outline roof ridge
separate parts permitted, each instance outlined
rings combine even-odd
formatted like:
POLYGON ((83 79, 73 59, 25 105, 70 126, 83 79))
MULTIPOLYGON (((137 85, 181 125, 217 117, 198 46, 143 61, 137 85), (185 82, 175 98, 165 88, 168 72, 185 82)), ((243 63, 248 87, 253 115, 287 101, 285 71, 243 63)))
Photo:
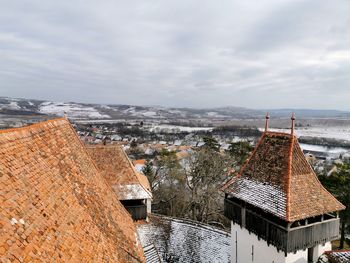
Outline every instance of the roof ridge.
POLYGON ((292 171, 293 152, 294 146, 294 136, 292 136, 290 145, 288 161, 288 167, 286 184, 286 220, 289 221, 290 215, 290 192, 292 171))
MULTIPOLYGON (((63 119, 66 119, 67 123, 68 123, 69 127, 73 132, 74 136, 76 137, 80 144, 83 150, 92 163, 96 170, 98 174, 100 174, 100 176, 104 182, 106 186, 111 188, 111 187, 105 178, 100 173, 100 171, 97 166, 97 165, 88 152, 83 142, 79 137, 74 128, 68 119, 64 117, 63 119)), ((136 257, 129 251, 125 247, 118 245, 118 247, 122 248, 124 251, 139 262, 143 262, 138 258, 136 257)), ((119 207, 125 211, 125 212, 129 213, 123 205, 119 207)))
POLYGON ((136 166, 134 166, 124 150, 120 145, 120 147, 121 149, 129 164, 129 165, 133 171, 134 173, 134 175, 141 186, 152 198, 152 195, 143 185, 140 181, 138 175, 137 177, 138 170, 137 172, 135 167, 136 166))
MULTIPOLYGON (((145 190, 148 195, 152 198, 152 193, 143 185, 138 176, 138 172, 135 168, 128 156, 124 150, 121 144, 111 144, 109 145, 90 145, 85 147, 91 149, 97 148, 104 149, 108 148, 116 151, 120 151, 124 158, 127 162, 129 167, 132 171, 132 175, 134 180, 135 178, 137 182, 135 183, 128 183, 128 185, 133 185, 138 184, 142 187, 141 188, 145 190)), ((92 160, 92 158, 89 153, 89 157, 90 156, 92 160)), ((114 154, 117 154, 115 151, 114 154)), ((146 176, 147 180, 149 179, 146 176)), ((95 164, 95 160, 93 160, 94 162, 95 164)), ((103 178, 106 180, 108 179, 103 178)), ((99 170, 99 171, 101 170, 97 168, 99 170)), ((97 163, 96 166, 97 167, 97 163)))
POLYGON ((261 144, 266 135, 267 132, 263 132, 262 136, 260 138, 258 143, 255 147, 252 153, 249 157, 244 163, 240 170, 240 171, 237 175, 232 178, 221 187, 222 192, 224 190, 232 184, 235 179, 242 176, 243 172, 250 161, 255 155, 257 151, 257 150, 261 144))
POLYGON ((16 127, 7 129, 0 130, 0 134, 4 134, 13 132, 25 130, 29 130, 29 129, 37 127, 41 127, 49 123, 52 123, 57 122, 61 120, 66 120, 69 122, 67 118, 66 117, 62 117, 60 118, 51 119, 41 122, 35 123, 28 125, 20 127, 16 127))
POLYGON ((273 135, 281 135, 291 137, 295 136, 294 134, 286 133, 288 132, 273 131, 265 131, 267 132, 263 132, 265 133, 273 135))
MULTIPOLYGON (((85 145, 78 135, 74 128, 68 119, 69 118, 65 118, 67 121, 70 128, 73 132, 74 135, 78 140, 84 151, 88 157, 89 158, 96 169, 99 174, 100 172, 100 171, 97 166, 97 165, 88 152, 85 145)), ((109 186, 108 182, 105 179, 102 175, 101 176, 105 181, 105 183, 109 186)))

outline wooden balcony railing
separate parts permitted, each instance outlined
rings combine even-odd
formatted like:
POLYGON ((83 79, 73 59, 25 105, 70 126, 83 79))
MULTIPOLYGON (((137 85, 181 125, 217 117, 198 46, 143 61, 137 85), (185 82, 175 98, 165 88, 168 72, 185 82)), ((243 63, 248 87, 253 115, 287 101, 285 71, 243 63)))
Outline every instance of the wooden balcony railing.
POLYGON ((296 227, 288 227, 286 221, 284 225, 278 224, 258 213, 228 199, 225 199, 224 208, 225 216, 240 226, 245 227, 248 231, 253 233, 270 244, 274 245, 279 250, 281 250, 287 253, 312 247, 318 244, 324 243, 335 239, 339 237, 339 218, 333 218, 296 227))

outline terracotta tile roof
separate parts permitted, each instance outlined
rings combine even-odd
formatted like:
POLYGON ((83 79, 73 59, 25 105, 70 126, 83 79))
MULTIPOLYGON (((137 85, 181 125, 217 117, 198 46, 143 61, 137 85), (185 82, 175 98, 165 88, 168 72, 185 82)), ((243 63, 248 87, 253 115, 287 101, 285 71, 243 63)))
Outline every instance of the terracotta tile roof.
POLYGON ((131 217, 121 204, 112 190, 107 184, 98 171, 68 120, 63 118, 40 123, 22 128, 0 131, 0 203, 1 207, 0 218, 0 262, 8 262, 103 262, 145 262, 144 257, 131 217))
POLYGON ((136 173, 138 180, 142 186, 148 190, 150 193, 151 191, 151 187, 148 179, 147 176, 146 176, 143 174, 139 172, 136 172, 136 173))
POLYGON ((140 173, 136 170, 131 162, 125 152, 120 145, 96 145, 94 146, 87 146, 88 152, 97 165, 101 173, 107 181, 115 190, 120 199, 129 199, 127 191, 130 187, 130 185, 135 185, 135 191, 144 190, 145 193, 141 194, 143 199, 148 194, 148 198, 152 198, 150 185, 146 176, 140 173), (140 187, 136 186, 139 185, 140 187))
POLYGON ((184 146, 179 146, 178 149, 180 151, 186 151, 192 148, 191 146, 183 145, 184 146))
POLYGON ((335 211, 343 210, 345 207, 322 186, 313 170, 307 161, 300 147, 297 139, 294 135, 283 133, 269 132, 265 132, 262 136, 254 151, 241 170, 238 176, 231 179, 223 188, 225 192, 234 196, 290 222, 335 211))

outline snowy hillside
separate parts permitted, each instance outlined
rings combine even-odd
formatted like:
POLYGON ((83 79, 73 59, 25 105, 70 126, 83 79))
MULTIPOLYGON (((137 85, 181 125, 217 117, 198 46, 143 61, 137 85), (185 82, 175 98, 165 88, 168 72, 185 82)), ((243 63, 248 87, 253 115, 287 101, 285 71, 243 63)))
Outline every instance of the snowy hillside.
POLYGON ((106 119, 157 119, 161 120, 180 119, 220 119, 243 118, 251 118, 251 117, 263 114, 263 112, 249 109, 232 107, 228 108, 208 109, 173 108, 169 108, 154 106, 113 105, 92 104, 69 102, 56 102, 35 100, 23 99, 17 99, 4 97, 0 97, 0 114, 16 115, 25 114, 29 112, 32 113, 57 116, 63 116, 65 112, 71 119, 106 119))
POLYGON ((51 115, 57 115, 62 116, 66 113, 71 118, 77 119, 81 118, 96 119, 103 119, 110 118, 110 116, 106 114, 101 114, 96 108, 74 103, 62 103, 48 102, 44 102, 39 105, 39 112, 44 114, 51 115))
MULTIPOLYGON (((66 111, 70 119, 89 120, 110 120, 133 119, 166 120, 170 121, 187 120, 222 121, 231 120, 245 120, 250 119, 263 120, 267 110, 256 110, 239 107, 226 107, 206 109, 180 108, 169 108, 158 106, 111 105, 95 104, 68 102, 56 102, 28 99, 19 99, 4 97, 0 97, 0 114, 8 116, 19 115, 34 115, 63 116, 66 111)), ((289 119, 292 111, 297 112, 297 116, 302 116, 310 118, 341 118, 350 119, 350 113, 341 111, 315 110, 301 110, 284 109, 280 110, 274 110, 270 111, 271 115, 280 118, 285 118, 289 119)))

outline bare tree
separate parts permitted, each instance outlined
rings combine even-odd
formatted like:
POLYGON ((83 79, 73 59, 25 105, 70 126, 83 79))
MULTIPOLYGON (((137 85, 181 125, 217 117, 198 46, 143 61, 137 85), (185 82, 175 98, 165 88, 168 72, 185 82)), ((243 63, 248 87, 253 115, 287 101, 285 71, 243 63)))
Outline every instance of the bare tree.
POLYGON ((229 160, 227 156, 219 153, 213 149, 209 148, 203 148, 199 151, 193 152, 189 157, 183 170, 186 177, 186 183, 189 190, 189 197, 187 201, 187 214, 191 219, 207 223, 211 221, 222 221, 223 215, 222 211, 223 209, 223 202, 222 193, 218 190, 227 177, 227 174, 229 170, 229 160))

